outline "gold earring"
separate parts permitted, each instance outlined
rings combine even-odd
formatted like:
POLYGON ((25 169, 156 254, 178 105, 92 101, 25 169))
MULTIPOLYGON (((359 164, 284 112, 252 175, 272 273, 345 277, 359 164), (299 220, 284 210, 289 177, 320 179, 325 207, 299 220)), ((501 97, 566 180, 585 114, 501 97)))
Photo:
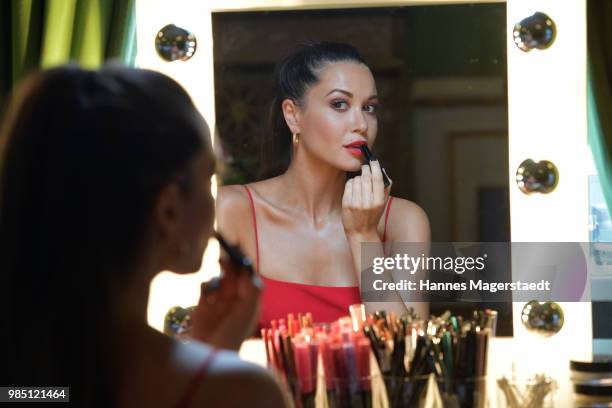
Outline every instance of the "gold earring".
POLYGON ((299 137, 300 137, 299 133, 294 133, 293 136, 293 145, 296 146, 299 144, 299 137))

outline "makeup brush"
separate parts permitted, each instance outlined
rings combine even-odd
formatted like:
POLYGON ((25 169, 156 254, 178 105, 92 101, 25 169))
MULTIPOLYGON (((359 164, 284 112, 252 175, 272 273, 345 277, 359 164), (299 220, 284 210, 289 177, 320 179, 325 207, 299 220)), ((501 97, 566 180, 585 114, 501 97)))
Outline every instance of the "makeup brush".
MULTIPOLYGON (((368 144, 363 144, 359 146, 367 160, 369 162, 376 160, 377 160, 367 145, 368 144)), ((381 169, 383 176, 383 180, 385 188, 389 186, 391 183, 391 181, 386 172, 384 168, 381 165, 381 169)))
POLYGON ((215 237, 221 246, 229 256, 231 262, 237 266, 246 270, 249 276, 255 276, 255 272, 253 268, 252 264, 249 258, 245 256, 237 246, 233 246, 228 243, 221 234, 215 231, 214 234, 215 237))

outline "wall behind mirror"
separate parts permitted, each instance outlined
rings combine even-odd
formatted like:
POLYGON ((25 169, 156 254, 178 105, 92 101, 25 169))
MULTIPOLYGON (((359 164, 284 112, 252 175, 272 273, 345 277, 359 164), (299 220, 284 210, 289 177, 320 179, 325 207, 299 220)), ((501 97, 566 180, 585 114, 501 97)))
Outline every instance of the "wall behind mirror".
MULTIPOLYGON (((264 12, 222 12, 212 13, 216 117, 218 140, 228 160, 222 184, 247 183, 258 179, 261 134, 268 131, 266 120, 272 97, 272 72, 277 61, 305 40, 347 41, 357 47, 372 69, 383 106, 379 114, 379 134, 374 149, 394 181, 392 194, 418 203, 429 216, 433 241, 510 241, 508 167, 506 37, 506 4, 475 4, 264 12)), ((498 335, 512 335, 511 305, 450 305, 437 303, 432 305, 432 313, 439 313, 449 306, 468 315, 473 308, 489 306, 500 311, 498 335)))

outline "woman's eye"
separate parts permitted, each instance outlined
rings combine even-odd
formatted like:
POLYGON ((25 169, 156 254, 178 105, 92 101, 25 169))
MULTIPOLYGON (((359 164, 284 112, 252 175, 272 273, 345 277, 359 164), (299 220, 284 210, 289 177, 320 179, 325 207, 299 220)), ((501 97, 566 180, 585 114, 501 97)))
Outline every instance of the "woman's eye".
POLYGON ((374 104, 366 104, 368 105, 364 105, 363 110, 368 113, 374 113, 378 110, 379 106, 380 105, 374 104))
POLYGON ((340 100, 338 101, 332 101, 331 105, 334 109, 343 110, 347 108, 348 108, 348 104, 346 101, 340 100))

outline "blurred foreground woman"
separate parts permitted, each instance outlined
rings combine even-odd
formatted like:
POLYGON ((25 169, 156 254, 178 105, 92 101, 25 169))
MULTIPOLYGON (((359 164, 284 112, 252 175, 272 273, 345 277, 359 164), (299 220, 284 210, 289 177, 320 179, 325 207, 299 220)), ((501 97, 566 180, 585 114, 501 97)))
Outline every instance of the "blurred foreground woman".
MULTIPOLYGON (((213 231, 214 205, 209 183, 215 167, 207 126, 184 90, 176 82, 156 72, 122 68, 87 71, 72 67, 60 67, 28 79, 16 93, 2 123, 2 142, 0 198, 0 298, 4 329, 0 338, 0 386, 68 386, 73 406, 127 407, 216 406, 284 406, 284 398, 276 382, 264 369, 239 360, 235 353, 194 341, 185 345, 163 335, 146 325, 146 313, 150 280, 162 269, 187 274, 199 270, 203 253, 213 231)), ((260 291, 244 274, 227 274, 222 281, 223 294, 212 307, 196 312, 202 325, 210 329, 209 337, 220 348, 235 348, 255 328, 260 291)))

